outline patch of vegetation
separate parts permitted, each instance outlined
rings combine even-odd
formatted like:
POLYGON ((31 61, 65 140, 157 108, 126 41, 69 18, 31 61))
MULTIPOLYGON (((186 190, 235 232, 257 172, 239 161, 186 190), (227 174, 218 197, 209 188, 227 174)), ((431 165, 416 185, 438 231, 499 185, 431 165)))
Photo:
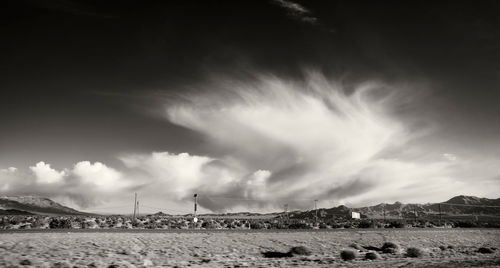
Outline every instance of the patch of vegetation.
POLYGON ((250 224, 250 229, 265 229, 266 227, 264 223, 258 222, 253 222, 251 223, 250 224))
POLYGON ((358 227, 359 228, 373 228, 375 227, 375 223, 373 221, 363 220, 359 222, 358 227))
POLYGON ((31 261, 27 259, 25 259, 21 261, 20 264, 21 265, 32 265, 31 261))
POLYGON ((406 256, 408 257, 415 258, 419 258, 423 256, 424 255, 424 251, 422 249, 414 247, 411 247, 407 249, 406 256))
POLYGON ((71 221, 68 219, 63 219, 53 218, 49 223, 49 228, 52 229, 67 229, 71 228, 71 221))
POLYGON ((262 255, 266 258, 281 258, 290 257, 294 256, 289 252, 285 252, 273 251, 265 251, 267 252, 262 252, 262 255))
POLYGON ((484 254, 490 254, 494 253, 494 250, 490 248, 482 247, 481 246, 478 250, 479 253, 484 254))
POLYGON ((381 248, 382 252, 385 253, 392 254, 396 254, 400 253, 401 249, 401 247, 397 244, 393 242, 385 242, 381 248))
POLYGON ((313 228, 309 225, 305 223, 293 223, 288 226, 289 229, 311 229, 313 228))
POLYGON ((348 261, 353 260, 358 256, 358 252, 354 250, 350 249, 345 249, 341 251, 340 256, 343 259, 341 260, 348 261))
POLYGON ((381 256, 376 252, 367 252, 365 255, 365 259, 368 260, 376 260, 381 259, 381 256))
POLYGON ((307 248, 303 246, 298 246, 296 247, 292 247, 289 252, 290 254, 295 255, 307 255, 305 256, 311 255, 311 251, 307 248))
POLYGON ((470 221, 459 221, 457 222, 456 222, 455 226, 461 228, 474 228, 478 227, 478 224, 476 222, 470 221))
POLYGON ((394 221, 390 222, 387 226, 387 228, 403 228, 405 227, 405 223, 404 223, 400 221, 394 221))

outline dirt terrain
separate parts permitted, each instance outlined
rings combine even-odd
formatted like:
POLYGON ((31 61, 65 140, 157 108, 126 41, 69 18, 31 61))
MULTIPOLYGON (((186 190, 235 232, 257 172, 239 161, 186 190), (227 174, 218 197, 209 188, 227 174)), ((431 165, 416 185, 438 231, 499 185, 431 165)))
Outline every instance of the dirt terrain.
POLYGON ((219 232, 213 231, 195 232, 38 232, 0 233, 0 267, 153 267, 160 266, 167 267, 287 267, 291 266, 302 267, 464 267, 500 267, 500 229, 410 229, 375 229, 366 230, 251 232, 219 232), (381 247, 385 241, 391 241, 401 245, 402 253, 390 254, 380 253, 381 260, 364 260, 364 254, 370 250, 362 249, 354 261, 345 261, 340 258, 340 252, 355 243, 361 246, 381 247), (305 246, 311 251, 311 255, 298 255, 275 258, 264 257, 262 253, 271 251, 286 252, 293 246, 305 246), (424 256, 417 258, 405 257, 407 247, 417 247, 424 250, 424 256), (492 253, 486 254, 478 252, 479 247, 490 248, 492 253))

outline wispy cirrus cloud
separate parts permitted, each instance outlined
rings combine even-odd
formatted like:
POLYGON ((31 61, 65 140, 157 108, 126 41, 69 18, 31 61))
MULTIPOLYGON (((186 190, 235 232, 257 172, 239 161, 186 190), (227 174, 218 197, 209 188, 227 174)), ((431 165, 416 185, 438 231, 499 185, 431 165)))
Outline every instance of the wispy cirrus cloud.
POLYGON ((273 0, 272 2, 280 6, 286 10, 289 16, 305 23, 313 24, 313 25, 318 23, 318 18, 315 17, 310 10, 299 4, 291 1, 285 0, 273 0))
MULTIPOLYGON (((287 81, 271 76, 257 76, 252 82, 218 78, 213 85, 204 85, 206 92, 183 96, 189 101, 180 101, 168 106, 167 115, 169 121, 205 135, 214 151, 221 152, 220 161, 231 161, 244 171, 233 181, 238 187, 219 187, 216 195, 235 197, 235 201, 219 202, 219 207, 232 207, 245 204, 236 200, 247 198, 241 178, 260 169, 268 171, 270 175, 259 181, 263 186, 258 196, 267 202, 255 202, 254 205, 261 206, 281 200, 308 200, 319 199, 356 204, 368 202, 394 200, 415 200, 428 199, 429 194, 441 201, 457 193, 469 182, 459 179, 458 163, 450 160, 450 154, 437 153, 438 159, 431 159, 430 153, 418 147, 418 140, 433 130, 420 129, 412 124, 413 120, 405 120, 397 116, 396 111, 401 102, 407 102, 410 95, 399 88, 376 82, 363 83, 350 92, 334 81, 329 81, 319 73, 311 72, 305 82, 287 81)), ((209 199, 203 204, 211 208, 215 207, 209 199)), ((296 202, 295 207, 302 207, 304 203, 296 202)))

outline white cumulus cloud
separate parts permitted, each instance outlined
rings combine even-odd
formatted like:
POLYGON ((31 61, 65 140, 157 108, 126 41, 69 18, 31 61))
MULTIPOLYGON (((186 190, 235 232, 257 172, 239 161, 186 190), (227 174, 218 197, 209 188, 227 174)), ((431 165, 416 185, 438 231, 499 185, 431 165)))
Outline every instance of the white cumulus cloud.
POLYGON ((55 183, 60 182, 64 179, 65 173, 65 171, 58 171, 52 168, 51 168, 50 164, 40 161, 34 166, 30 166, 31 171, 35 174, 38 183, 55 183))
POLYGON ((77 163, 76 163, 71 171, 71 173, 81 179, 84 183, 93 184, 97 186, 99 190, 107 191, 116 189, 122 186, 123 181, 121 180, 122 176, 121 173, 99 162, 92 163, 88 161, 82 161, 77 163))

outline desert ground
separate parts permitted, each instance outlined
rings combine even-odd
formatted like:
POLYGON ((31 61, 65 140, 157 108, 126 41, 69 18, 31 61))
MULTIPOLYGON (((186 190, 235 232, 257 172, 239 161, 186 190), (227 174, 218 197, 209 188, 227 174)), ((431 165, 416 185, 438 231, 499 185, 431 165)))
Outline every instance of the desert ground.
POLYGON ((76 232, 72 231, 48 232, 44 231, 32 232, 0 232, 0 267, 177 267, 337 267, 500 267, 500 229, 381 229, 357 230, 273 231, 206 231, 192 232, 188 231, 118 232, 76 232), (388 241, 395 242, 401 246, 401 252, 393 254, 380 253, 381 259, 375 260, 364 260, 365 253, 371 251, 360 247, 381 247, 383 243, 388 241), (303 246, 310 250, 311 255, 298 255, 270 258, 264 256, 263 252, 287 252, 294 246, 303 246), (341 259, 340 252, 351 247, 354 242, 361 249, 354 260, 346 261, 341 259), (405 253, 408 247, 418 247, 424 251, 423 256, 415 258, 407 257, 405 253), (484 254, 477 250, 482 247, 490 248, 492 253, 484 254))

